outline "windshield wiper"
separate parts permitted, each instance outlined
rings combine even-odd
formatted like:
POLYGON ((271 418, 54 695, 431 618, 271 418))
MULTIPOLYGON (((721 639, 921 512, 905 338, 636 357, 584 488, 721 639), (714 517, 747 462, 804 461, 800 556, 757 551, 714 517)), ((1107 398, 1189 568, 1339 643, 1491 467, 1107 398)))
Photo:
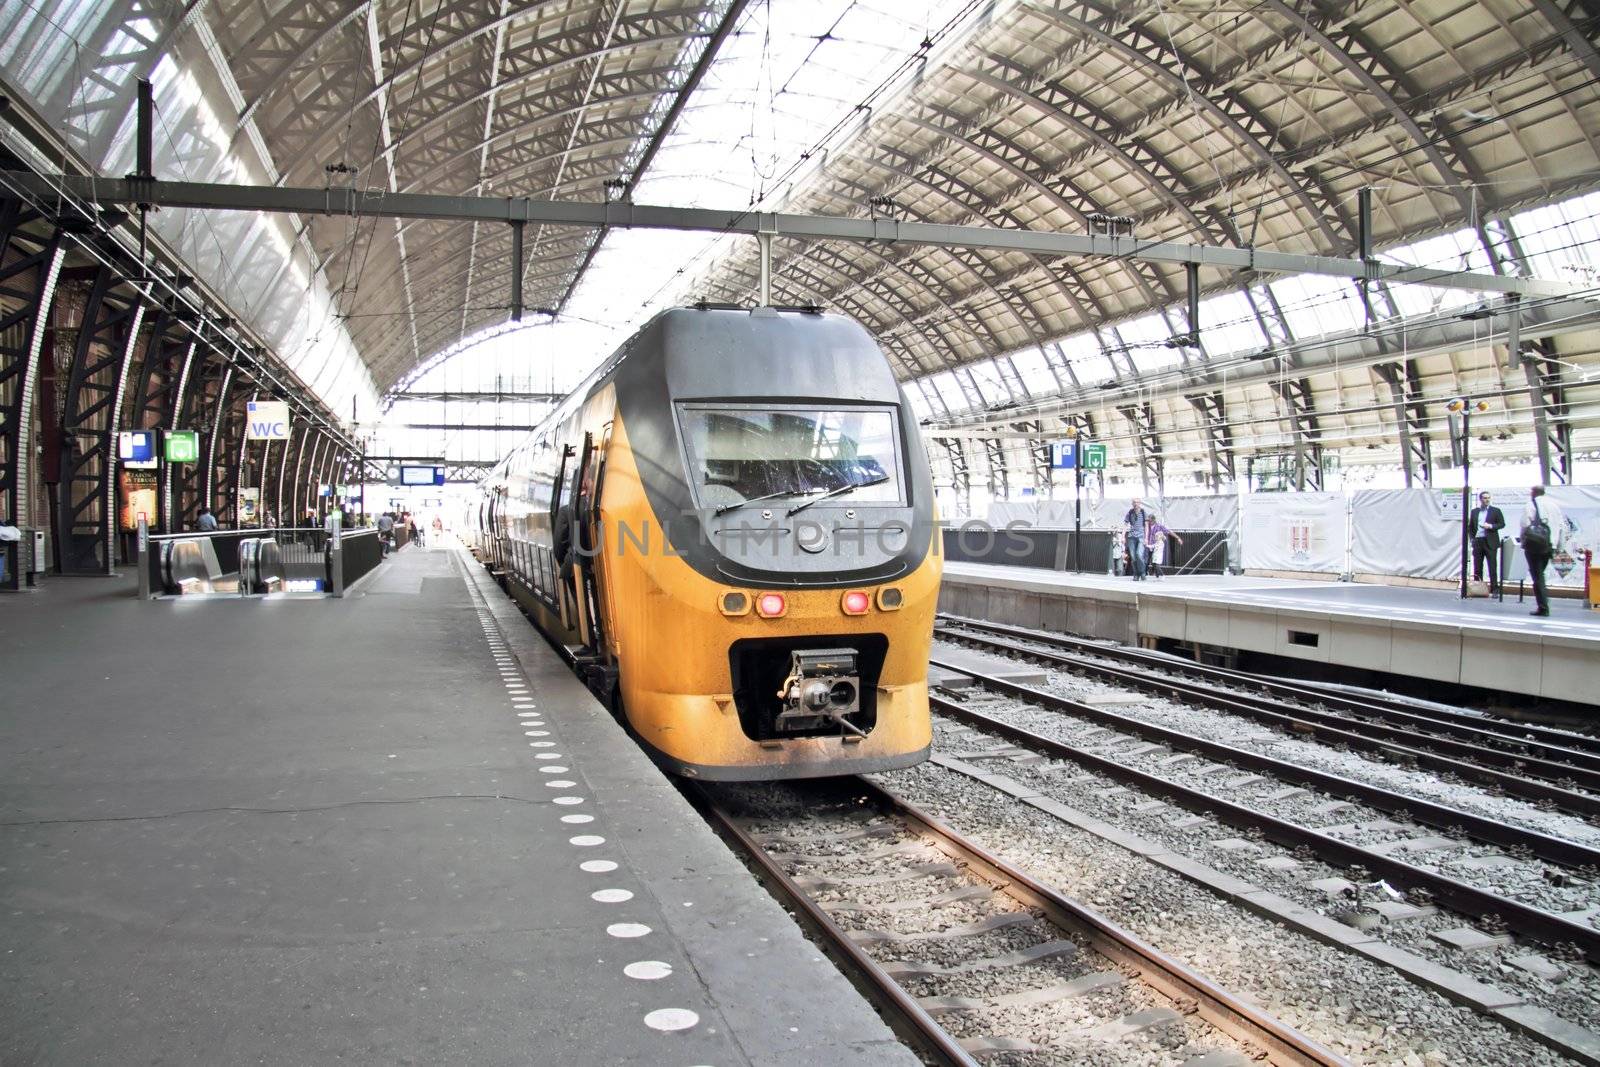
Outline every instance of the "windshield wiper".
POLYGON ((790 517, 824 500, 844 494, 862 488, 882 484, 891 480, 888 474, 861 482, 845 484, 787 510, 786 517, 790 517))
POLYGON ((792 489, 772 492, 718 507, 712 512, 715 517, 749 505, 787 496, 806 495, 816 492, 816 490, 792 489))

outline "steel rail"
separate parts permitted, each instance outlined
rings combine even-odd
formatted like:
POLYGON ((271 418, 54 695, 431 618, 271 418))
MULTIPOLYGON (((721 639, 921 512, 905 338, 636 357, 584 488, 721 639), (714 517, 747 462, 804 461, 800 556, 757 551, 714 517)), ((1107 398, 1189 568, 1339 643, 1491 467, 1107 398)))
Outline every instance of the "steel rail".
POLYGON ((826 938, 829 947, 848 963, 877 1002, 894 1013, 901 1023, 927 1051, 936 1055, 941 1063, 958 1067, 979 1067, 978 1061, 864 950, 849 938, 829 914, 798 886, 778 862, 729 814, 720 807, 702 785, 694 784, 693 790, 702 809, 717 829, 738 845, 739 849, 758 867, 763 877, 780 892, 783 898, 826 938))
MULTIPOLYGON (((877 808, 902 822, 998 891, 1040 911, 1056 926, 1082 935, 1093 950, 1129 970, 1172 1001, 1193 1001, 1201 1017, 1225 1034, 1264 1049, 1271 1064, 1331 1067, 1349 1064, 1348 1060, 1239 997, 1095 911, 1070 898, 1000 858, 885 787, 861 778, 854 782, 877 808)), ((954 1062, 973 1062, 970 1055, 865 953, 800 889, 766 850, 711 798, 704 786, 697 786, 699 796, 715 823, 729 834, 794 905, 815 922, 877 988, 886 982, 893 990, 883 989, 899 1011, 902 999, 914 1007, 917 1027, 932 1027, 965 1058, 954 1062)))
POLYGON ((1263 691, 1356 714, 1414 723, 1459 737, 1489 737, 1520 750, 1544 753, 1542 758, 1600 769, 1600 739, 1577 735, 1533 724, 1500 724, 1471 714, 1442 708, 1427 709, 1375 695, 1355 696, 1233 669, 1183 661, 1142 649, 1105 645, 1090 640, 943 613, 938 617, 943 622, 1118 660, 1133 662, 1263 691))
POLYGON ((1600 849, 1395 791, 1377 785, 1248 750, 1047 693, 933 659, 931 665, 971 677, 988 687, 1023 699, 1048 701, 1052 710, 1060 710, 1176 748, 1197 752, 1211 759, 1262 772, 1289 782, 1309 786, 1339 797, 1352 797, 1380 811, 1404 815, 1419 823, 1454 832, 1463 832, 1469 837, 1503 848, 1526 848, 1539 859, 1566 867, 1600 866, 1600 849))
MULTIPOLYGON (((1397 886, 1425 888, 1438 902, 1467 917, 1498 916, 1511 930, 1550 944, 1569 943, 1578 946, 1590 962, 1600 962, 1600 931, 1557 914, 1519 902, 1260 811, 1136 769, 1063 742, 1008 723, 933 694, 929 703, 940 713, 1041 753, 1075 762, 1099 773, 1177 802, 1192 810, 1203 810, 1232 825, 1261 832, 1266 837, 1288 847, 1309 847, 1327 862, 1344 867, 1360 866, 1397 886)), ((975 677, 983 684, 1043 705, 1077 713, 1089 706, 999 680, 975 677)))
MULTIPOLYGON (((946 632, 945 637, 963 639, 981 647, 1028 656, 1036 661, 1070 668, 1173 698, 1188 698, 1210 708, 1239 714, 1273 726, 1362 749, 1407 757, 1430 769, 1449 772, 1502 789, 1506 793, 1552 805, 1590 817, 1600 817, 1600 797, 1564 786, 1548 766, 1537 778, 1526 775, 1537 763, 1477 746, 1291 706, 1264 697, 1222 690, 1202 684, 1149 675, 1071 655, 1023 647, 978 635, 957 635, 946 632), (1418 746, 1427 745, 1459 755, 1446 755, 1418 746), (1513 770, 1504 770, 1483 764, 1495 762, 1513 770)), ((1576 768, 1557 767, 1563 778, 1585 779, 1586 773, 1576 768)), ((971 674, 959 666, 945 666, 948 670, 971 674)))

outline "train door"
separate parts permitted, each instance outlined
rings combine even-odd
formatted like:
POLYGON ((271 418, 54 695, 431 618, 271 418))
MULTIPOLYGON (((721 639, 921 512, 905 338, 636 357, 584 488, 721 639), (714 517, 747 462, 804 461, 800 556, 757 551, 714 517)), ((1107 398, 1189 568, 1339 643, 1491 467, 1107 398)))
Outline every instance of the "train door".
POLYGON ((576 558, 573 570, 574 588, 580 611, 580 638, 587 652, 597 656, 603 655, 604 645, 602 619, 596 577, 596 557, 599 551, 598 504, 598 488, 604 452, 595 446, 593 434, 586 431, 577 478, 574 484, 573 515, 576 558))
POLYGON ((576 629, 573 599, 569 594, 569 576, 572 553, 571 542, 572 532, 569 507, 562 502, 568 490, 567 474, 570 460, 577 452, 572 445, 564 445, 551 496, 550 512, 552 553, 554 564, 554 582, 551 593, 557 601, 562 627, 569 632, 576 629))
POLYGON ((616 625, 617 615, 602 510, 605 480, 613 425, 609 420, 604 427, 596 458, 594 483, 588 517, 592 540, 598 549, 590 560, 592 581, 596 588, 595 598, 596 616, 600 621, 600 631, 596 635, 596 648, 610 662, 615 663, 617 654, 616 635, 609 627, 616 625))

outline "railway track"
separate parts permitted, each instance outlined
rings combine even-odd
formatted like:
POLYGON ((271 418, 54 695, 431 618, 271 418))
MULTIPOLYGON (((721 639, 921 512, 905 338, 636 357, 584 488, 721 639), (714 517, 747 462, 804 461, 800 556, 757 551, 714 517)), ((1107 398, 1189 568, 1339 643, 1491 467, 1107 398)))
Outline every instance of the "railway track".
POLYGON ((1518 797, 1592 819, 1600 817, 1600 756, 1576 747, 1559 747, 1542 740, 1521 740, 1490 726, 1471 726, 1444 718, 1201 665, 1191 665, 1145 652, 946 615, 936 635, 994 653, 1017 656, 1165 697, 1245 716, 1263 724, 1445 773, 1518 797))
POLYGON ((1496 720, 1472 712, 1435 705, 1424 705, 1375 693, 1348 694, 1314 685, 1184 660, 1153 651, 945 613, 938 614, 941 623, 1020 638, 1094 656, 1147 665, 1252 690, 1277 694, 1286 698, 1368 716, 1391 717, 1399 721, 1431 721, 1440 724, 1437 728, 1462 727, 1460 736, 1495 735, 1515 749, 1535 742, 1549 747, 1552 758, 1561 759, 1564 752, 1577 752, 1591 757, 1591 766, 1600 768, 1600 737, 1540 725, 1496 720))
MULTIPOLYGON (((934 711, 1043 756, 1072 761, 1091 771, 1293 849, 1302 847, 1335 867, 1362 869, 1402 890, 1422 890, 1441 905, 1480 922, 1486 917, 1511 931, 1552 946, 1572 945, 1592 962, 1600 962, 1600 930, 1557 913, 1519 901, 1399 858, 1398 851, 1355 844, 1323 831, 1262 811, 1248 803, 1232 800, 1020 726, 935 693, 929 699, 934 711)), ((967 675, 984 688, 1046 710, 1099 723, 1114 721, 1133 735, 1200 752, 1215 760, 1307 781, 1322 774, 1215 742, 1129 719, 1092 706, 962 668, 947 667, 967 675)), ((1575 850, 1583 847, 1543 835, 1532 835, 1544 848, 1553 843, 1575 850)), ((1502 830, 1525 836, 1532 832, 1501 826, 1502 830)), ((1445 809, 1453 819, 1461 819, 1466 813, 1445 809)), ((1416 806, 1424 803, 1395 795, 1402 802, 1416 806)))
POLYGON ((1095 1063, 1112 1063, 1123 1048, 1130 1063, 1168 1063, 1182 1067, 1244 1067, 1261 1059, 1274 1064, 1346 1064, 1346 1060, 1087 908, 1037 881, 882 787, 858 778, 831 783, 779 787, 793 800, 788 805, 741 805, 735 791, 697 786, 698 800, 711 818, 907 1030, 926 1053, 943 1063, 970 1065, 999 1054, 1016 1063, 1081 1062, 1087 1050, 1096 1049, 1095 1063))

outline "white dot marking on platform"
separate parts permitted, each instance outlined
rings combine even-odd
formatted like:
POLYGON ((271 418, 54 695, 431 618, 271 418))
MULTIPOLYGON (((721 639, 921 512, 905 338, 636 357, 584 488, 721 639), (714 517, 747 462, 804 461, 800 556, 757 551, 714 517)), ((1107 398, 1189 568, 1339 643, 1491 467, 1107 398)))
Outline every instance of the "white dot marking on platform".
POLYGON ((529 742, 529 747, 542 748, 549 747, 553 747, 556 743, 552 741, 536 741, 532 742, 529 742))
POLYGON ((593 847, 605 843, 605 839, 601 836, 597 835, 579 835, 569 839, 569 843, 578 847, 593 847))
POLYGON ((580 863, 580 869, 587 873, 609 873, 614 871, 619 867, 615 861, 605 860, 589 860, 580 863))
POLYGON ((538 768, 540 773, 555 774, 565 773, 569 771, 569 767, 558 765, 551 765, 549 766, 543 766, 538 768))
POLYGON ((545 783, 547 787, 554 788, 570 788, 578 784, 573 781, 561 779, 556 779, 545 783))
POLYGON ((549 736, 549 732, 544 730, 533 730, 525 730, 525 736, 532 737, 545 737, 549 736))
MULTIPOLYGON (((519 718, 535 718, 538 716, 538 712, 530 710, 520 710, 515 713, 519 718)), ((525 707, 522 705, 516 705, 516 707, 525 707)))
POLYGON ((634 938, 648 935, 652 931, 649 926, 639 923, 616 923, 608 926, 605 931, 611 936, 619 938, 634 938))
POLYGON ((624 974, 631 978, 650 981, 662 979, 670 976, 673 970, 670 964, 660 961, 646 960, 632 963, 624 967, 624 974))
POLYGON ((585 798, 574 796, 562 796, 554 799, 554 803, 565 806, 570 806, 582 804, 585 798))
POLYGON ((568 814, 561 817, 561 821, 566 824, 586 824, 594 821, 594 817, 586 814, 568 814))
POLYGON ((555 753, 540 753, 535 756, 536 759, 542 760, 557 759, 562 758, 561 754, 555 753))
POLYGON ((688 1029, 698 1024, 700 1018, 695 1012, 685 1009, 670 1008, 666 1009, 658 1009, 647 1014, 644 1018, 646 1025, 656 1030, 669 1032, 688 1029))
POLYGON ((590 894, 591 899, 600 903, 621 903, 632 899, 634 894, 629 890, 613 888, 598 890, 590 894))

